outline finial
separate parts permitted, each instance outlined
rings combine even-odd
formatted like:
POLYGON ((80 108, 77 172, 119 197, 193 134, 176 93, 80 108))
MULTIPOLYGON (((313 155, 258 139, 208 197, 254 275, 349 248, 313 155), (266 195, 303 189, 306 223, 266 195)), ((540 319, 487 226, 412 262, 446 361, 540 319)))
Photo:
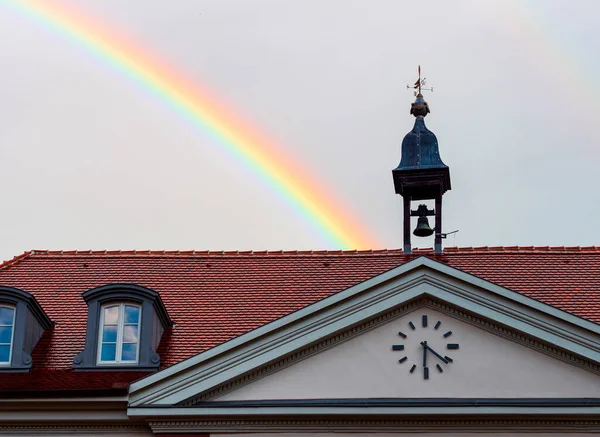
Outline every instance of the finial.
MULTIPOLYGON (((427 102, 423 99, 422 91, 429 91, 433 92, 433 87, 425 88, 424 87, 426 83, 426 78, 421 78, 421 68, 419 64, 418 69, 418 80, 413 84, 412 88, 419 91, 413 91, 416 98, 415 102, 411 104, 411 108, 410 113, 416 117, 425 117, 430 111, 427 102)), ((407 84, 407 89, 412 87, 407 84)))

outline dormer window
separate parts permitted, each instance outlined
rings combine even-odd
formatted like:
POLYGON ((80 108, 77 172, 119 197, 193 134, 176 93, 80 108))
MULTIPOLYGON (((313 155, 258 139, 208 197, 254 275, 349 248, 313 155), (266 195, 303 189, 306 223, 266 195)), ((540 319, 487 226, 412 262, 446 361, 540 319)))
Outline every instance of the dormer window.
POLYGON ((33 365, 32 352, 45 330, 50 328, 54 325, 34 297, 27 292, 12 287, 0 286, 0 372, 25 371, 29 370, 33 365))
POLYGON ((115 369, 156 370, 160 364, 160 358, 156 351, 164 330, 172 325, 158 292, 132 284, 110 284, 86 291, 82 295, 88 305, 88 314, 85 349, 73 358, 73 368, 89 370, 96 369, 115 369))
POLYGON ((11 306, 0 305, 0 365, 5 366, 10 365, 11 361, 13 337, 14 330, 15 308, 11 306))
POLYGON ((139 344, 139 326, 141 318, 141 306, 131 303, 121 304, 106 304, 102 306, 100 325, 100 333, 98 357, 98 364, 109 364, 124 363, 137 364, 138 360, 139 344))

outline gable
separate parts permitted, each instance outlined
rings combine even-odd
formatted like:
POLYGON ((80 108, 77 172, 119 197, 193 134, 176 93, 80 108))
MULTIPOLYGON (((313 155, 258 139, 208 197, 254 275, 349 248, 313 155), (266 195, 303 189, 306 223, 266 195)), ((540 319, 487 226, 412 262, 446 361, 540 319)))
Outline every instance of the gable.
POLYGON ((232 391, 214 396, 213 401, 277 400, 286 399, 356 399, 379 398, 558 398, 595 397, 600 390, 600 376, 594 373, 592 368, 584 369, 564 361, 531 339, 509 335, 507 330, 455 311, 446 306, 428 299, 417 303, 397 317, 378 326, 345 340, 342 333, 338 342, 305 359, 299 359, 280 370, 260 378, 261 370, 258 371, 254 381, 232 391), (420 342, 425 342, 443 358, 450 357, 452 362, 444 362, 428 350, 425 356, 428 376, 426 380, 423 367, 424 349, 420 342), (424 316, 427 326, 423 328, 424 316))
POLYGON ((463 314, 463 323, 472 324, 477 320, 483 325, 493 326, 497 335, 504 336, 532 347, 561 360, 596 371, 600 360, 600 327, 594 324, 506 289, 427 258, 419 258, 315 303, 221 345, 134 383, 130 386, 130 403, 132 407, 145 406, 191 405, 204 399, 211 399, 253 380, 251 375, 264 375, 280 370, 272 365, 282 362, 286 365, 316 353, 315 345, 329 345, 356 335, 360 329, 369 330, 382 323, 396 319, 414 310, 415 302, 426 302, 440 312, 452 315, 463 314))

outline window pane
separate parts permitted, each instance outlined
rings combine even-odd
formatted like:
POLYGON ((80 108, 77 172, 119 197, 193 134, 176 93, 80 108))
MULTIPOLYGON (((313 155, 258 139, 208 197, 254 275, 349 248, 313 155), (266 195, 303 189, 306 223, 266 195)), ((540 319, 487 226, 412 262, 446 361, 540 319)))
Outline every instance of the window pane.
POLYGON ((0 343, 5 344, 9 344, 11 343, 12 335, 12 327, 0 327, 0 343))
POLYGON ((137 344, 123 344, 122 353, 122 361, 136 361, 137 344))
POLYGON ((9 362, 10 350, 10 346, 6 345, 4 346, 0 346, 0 362, 6 363, 9 362))
POLYGON ((123 338, 123 342, 126 343, 137 343, 138 341, 138 327, 129 325, 129 326, 125 325, 127 326, 124 326, 123 338))
POLYGON ((11 325, 12 327, 13 322, 14 310, 13 308, 0 307, 0 325, 11 325))
POLYGON ((107 325, 116 325, 118 321, 118 313, 119 307, 117 306, 112 306, 104 309, 104 324, 107 325))
POLYGON ((117 326, 104 326, 103 331, 102 338, 102 342, 116 342, 117 340, 117 326))
POLYGON ((101 354, 101 361, 115 361, 116 357, 116 344, 104 344, 102 345, 101 354))
POLYGON ((126 304, 125 309, 125 318, 124 323, 132 323, 137 324, 139 319, 139 309, 138 307, 128 306, 126 304))

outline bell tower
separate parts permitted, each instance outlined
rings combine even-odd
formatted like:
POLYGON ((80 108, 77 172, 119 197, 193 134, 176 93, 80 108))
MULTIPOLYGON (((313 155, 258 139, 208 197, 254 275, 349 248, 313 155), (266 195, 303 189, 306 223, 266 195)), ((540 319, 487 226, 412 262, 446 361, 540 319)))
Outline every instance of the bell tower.
POLYGON ((409 111, 415 118, 414 128, 404 138, 402 144, 401 161, 397 168, 392 170, 395 192, 403 197, 403 226, 404 242, 403 249, 404 253, 411 253, 411 216, 418 216, 418 225, 412 234, 418 237, 425 237, 435 234, 434 250, 436 254, 442 253, 442 197, 446 191, 451 190, 449 167, 443 163, 440 157, 437 138, 425 125, 424 119, 430 111, 429 107, 422 94, 425 78, 421 79, 421 71, 418 67, 419 77, 414 85, 416 98, 409 111), (435 206, 433 210, 422 204, 415 210, 411 210, 411 202, 420 200, 435 200, 435 206), (429 225, 428 216, 435 216, 435 225, 433 230, 429 225))

